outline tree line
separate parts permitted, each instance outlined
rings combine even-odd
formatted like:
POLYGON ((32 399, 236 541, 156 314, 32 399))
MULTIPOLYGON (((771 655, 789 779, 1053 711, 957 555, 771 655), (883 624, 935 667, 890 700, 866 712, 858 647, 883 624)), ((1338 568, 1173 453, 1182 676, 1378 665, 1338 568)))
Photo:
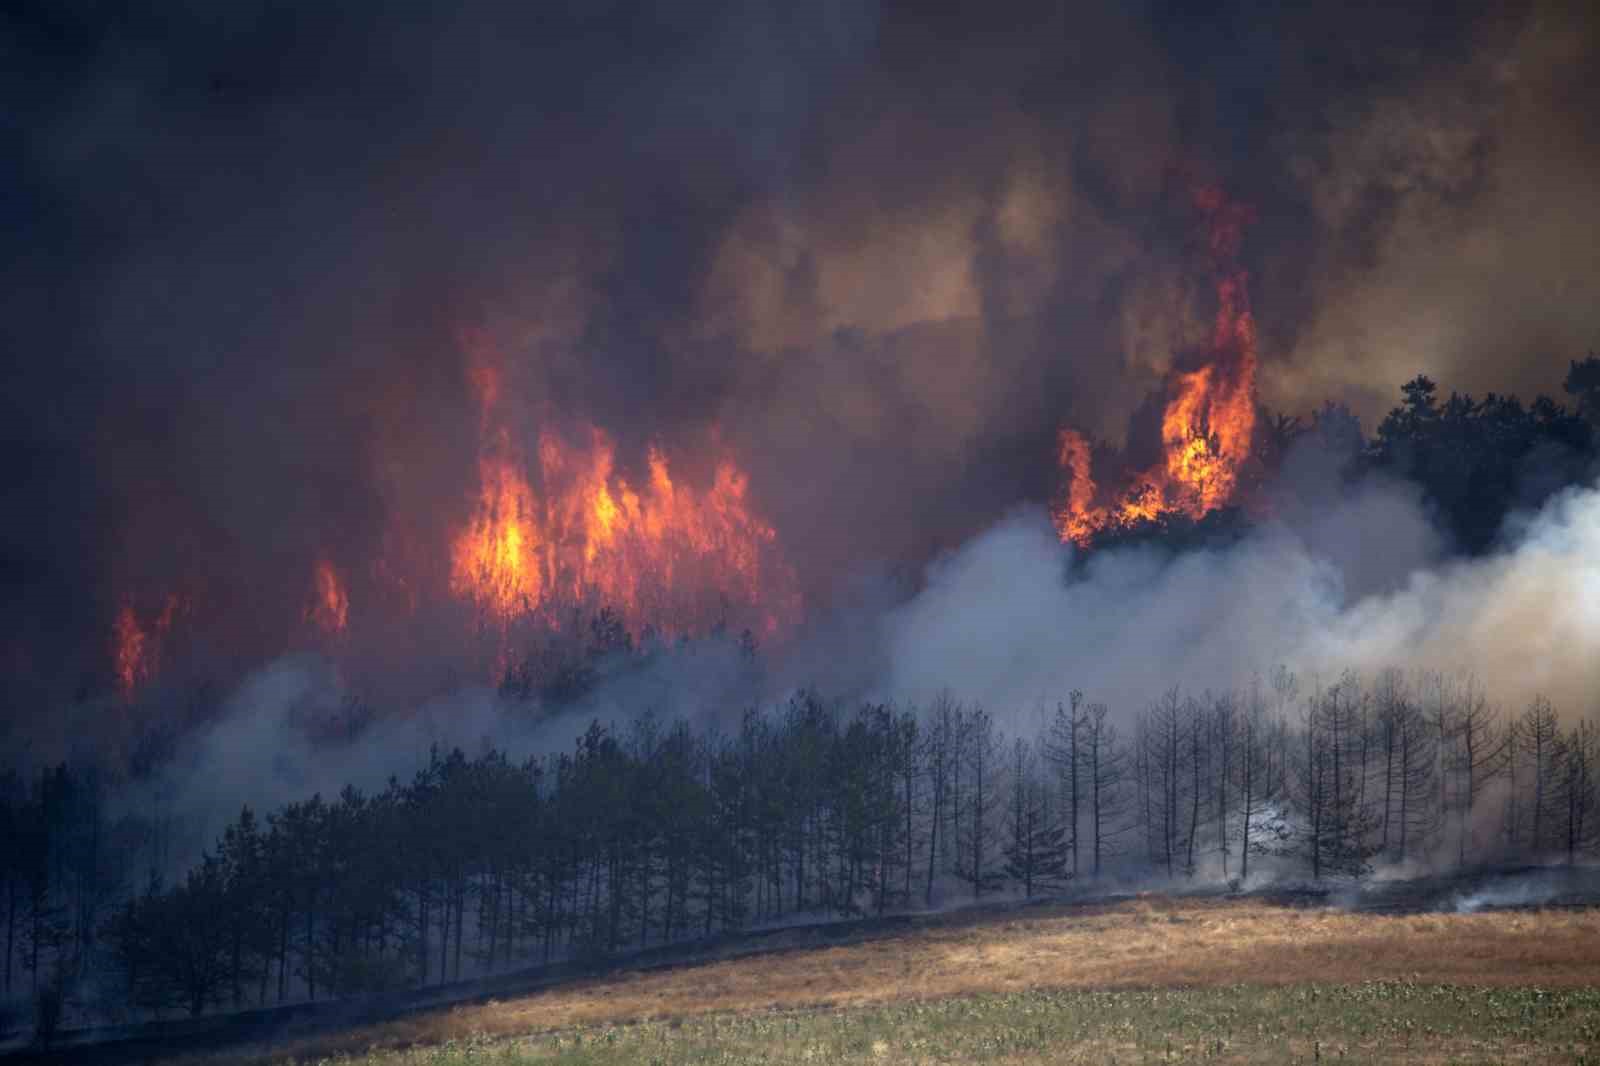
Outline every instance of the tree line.
POLYGON ((1476 554, 1494 546, 1510 511, 1537 507, 1556 491, 1594 475, 1596 428, 1600 426, 1600 358, 1593 356, 1571 364, 1562 388, 1575 402, 1572 410, 1543 395, 1526 406, 1514 396, 1490 393, 1480 398, 1454 392, 1441 400, 1436 383, 1421 375, 1402 385, 1402 402, 1383 419, 1355 467, 1357 473, 1371 468, 1398 475, 1420 486, 1438 519, 1458 547, 1476 554))
POLYGON ((436 751, 411 779, 293 803, 263 816, 247 807, 183 877, 170 881, 121 860, 150 839, 134 819, 111 819, 96 773, 57 766, 24 783, 13 775, 0 782, 0 883, 4 893, 4 991, 58 1011, 62 996, 114 1016, 188 1014, 437 983, 532 962, 615 953, 812 916, 881 914, 997 895, 1033 895, 1117 879, 1246 879, 1258 872, 1323 879, 1363 877, 1381 863, 1469 864, 1526 859, 1577 862, 1600 846, 1600 731, 1593 720, 1567 722, 1542 698, 1514 715, 1500 713, 1476 687, 1438 676, 1409 678, 1397 672, 1312 685, 1281 669, 1242 692, 1190 694, 1177 689, 1122 720, 1077 691, 1009 736, 988 710, 942 697, 926 707, 838 706, 809 691, 725 729, 641 717, 618 727, 592 723, 570 750, 516 761, 504 752, 436 751))
MULTIPOLYGON (((1323 477, 1298 478, 1317 467, 1331 468, 1339 478, 1352 483, 1377 472, 1416 485, 1434 521, 1454 550, 1477 555, 1494 549, 1511 513, 1536 509, 1571 484, 1592 483, 1600 456, 1600 355, 1569 363, 1562 389, 1573 402, 1569 407, 1543 394, 1527 405, 1513 395, 1489 393, 1479 397, 1454 391, 1443 397, 1436 382, 1422 374, 1401 386, 1401 401, 1380 420, 1370 438, 1351 409, 1332 400, 1306 416, 1275 413, 1260 406, 1251 453, 1239 476, 1247 496, 1262 490, 1324 492, 1330 487, 1323 477)), ((1172 513, 1107 528, 1093 539, 1097 549, 1152 541, 1177 549, 1226 542, 1249 533, 1252 521, 1245 508, 1227 506, 1196 520, 1172 513)))
MULTIPOLYGON (((943 699, 926 708, 838 707, 809 692, 722 730, 642 717, 623 726, 594 724, 570 751, 520 761, 503 752, 437 752, 414 777, 369 794, 352 788, 264 813, 246 809, 192 869, 173 879, 170 826, 113 809, 109 779, 93 765, 0 774, 1 1005, 32 999, 41 1022, 59 1019, 64 1004, 109 1017, 216 1010, 434 983, 529 961, 611 953, 808 916, 880 913, 999 893, 1036 894, 1110 878, 1247 878, 1261 868, 1315 878, 1363 876, 1381 862, 1467 863, 1556 856, 1573 863, 1597 848, 1594 722, 1564 722, 1546 701, 1503 715, 1469 685, 1390 674, 1310 686, 1281 670, 1241 693, 1195 695, 1175 688, 1147 708, 1115 714, 1077 693, 1009 737, 987 710, 943 699)), ((1374 469, 1415 482, 1459 548, 1491 548, 1506 516, 1592 474, 1600 412, 1600 357, 1571 363, 1563 388, 1575 404, 1440 394, 1434 381, 1418 376, 1369 440, 1350 411, 1330 404, 1307 419, 1263 416, 1248 480, 1259 485, 1298 449, 1354 479, 1374 469)), ((505 672, 502 697, 560 707, 595 686, 600 666, 636 652, 618 616, 603 610, 505 672)), ((1220 511, 1191 529, 1121 530, 1116 537, 1206 538, 1229 521, 1220 511)), ((159 733, 126 769, 147 778, 171 752, 159 733)), ((356 735, 372 712, 357 701, 338 729, 356 735)), ((754 637, 738 641, 754 668, 754 637)))

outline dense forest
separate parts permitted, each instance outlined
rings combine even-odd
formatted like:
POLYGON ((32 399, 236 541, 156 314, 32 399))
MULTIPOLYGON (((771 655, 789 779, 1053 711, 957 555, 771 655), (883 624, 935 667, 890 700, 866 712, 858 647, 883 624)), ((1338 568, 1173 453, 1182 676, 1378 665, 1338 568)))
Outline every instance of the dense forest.
POLYGON ((629 949, 817 915, 859 915, 978 899, 990 894, 1034 895, 1112 879, 1249 879, 1254 872, 1319 879, 1360 877, 1384 863, 1451 866, 1517 859, 1580 861, 1600 844, 1600 729, 1594 719, 1568 723, 1544 700, 1502 716, 1477 689, 1446 677, 1346 676, 1317 688, 1281 670, 1242 693, 1189 695, 1174 689, 1121 730, 1107 708, 1073 692, 1026 736, 1006 736, 987 710, 943 699, 926 708, 837 707, 805 692, 771 713, 750 712, 727 734, 641 717, 619 732, 594 723, 570 751, 516 763, 500 753, 437 752, 413 780, 294 803, 263 818, 246 808, 196 867, 171 885, 155 877, 125 894, 126 869, 97 779, 57 767, 24 792, 13 778, 1 806, 7 990, 42 997, 90 994, 108 1014, 219 1009, 447 981, 514 964, 629 949))
MULTIPOLYGON (((611 953, 821 915, 863 915, 1129 881, 1205 879, 1242 884, 1256 877, 1359 878, 1386 864, 1433 868, 1525 859, 1579 862, 1600 848, 1600 725, 1589 707, 1496 707, 1472 678, 1401 673, 1307 679, 1281 668, 1235 692, 1192 692, 1176 686, 1147 708, 1110 708, 1077 691, 1036 715, 939 699, 927 706, 843 705, 807 690, 722 728, 640 714, 622 723, 593 723, 571 749, 518 761, 502 751, 437 751, 416 775, 376 791, 311 796, 270 813, 244 809, 195 866, 174 877, 149 824, 114 812, 118 773, 88 764, 18 770, 0 776, 0 875, 4 1000, 28 1004, 43 1032, 64 1016, 114 1018, 211 1011, 436 983, 544 960, 611 953)), ((1590 475, 1600 406, 1600 359, 1573 364, 1566 383, 1575 411, 1546 400, 1439 398, 1433 382, 1418 377, 1369 442, 1346 413, 1329 407, 1308 422, 1278 418, 1268 442, 1285 454, 1307 433, 1346 440, 1346 477, 1381 469, 1416 482, 1461 551, 1490 549, 1507 515, 1590 475)), ((582 689, 585 675, 569 663, 508 672, 505 691, 511 703, 535 690, 547 701, 582 689)), ((595 619, 591 656, 625 654, 613 618, 595 619)))
MULTIPOLYGON (((1437 383, 1421 375, 1402 385, 1402 403, 1387 414, 1369 439, 1357 418, 1345 405, 1330 402, 1307 416, 1259 413, 1252 457, 1243 473, 1256 502, 1283 495, 1328 493, 1330 466, 1337 479, 1352 483, 1375 473, 1402 480, 1419 488, 1434 523, 1453 551, 1478 555, 1498 546, 1510 514, 1536 508, 1560 489, 1594 479, 1600 429, 1600 356, 1570 363, 1563 387, 1573 402, 1570 407, 1542 395, 1526 406, 1517 397, 1492 393, 1479 398, 1455 392, 1441 398, 1437 383)), ((1248 509, 1235 506, 1214 511, 1195 521, 1177 513, 1109 529, 1094 540, 1101 548, 1153 542, 1175 549, 1234 539, 1247 533, 1253 518, 1248 509)))

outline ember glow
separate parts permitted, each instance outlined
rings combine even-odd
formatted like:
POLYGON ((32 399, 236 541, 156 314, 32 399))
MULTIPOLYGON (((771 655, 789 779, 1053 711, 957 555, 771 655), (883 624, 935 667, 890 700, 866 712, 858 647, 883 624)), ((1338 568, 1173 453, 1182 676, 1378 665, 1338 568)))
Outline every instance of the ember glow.
POLYGON ((337 570, 329 560, 320 558, 313 571, 313 593, 304 615, 305 619, 326 634, 335 635, 344 631, 348 620, 349 600, 344 584, 337 570))
POLYGON ((131 604, 125 603, 119 611, 113 625, 112 644, 114 671, 118 690, 124 699, 132 699, 140 689, 156 677, 160 669, 164 642, 182 605, 176 596, 169 595, 158 614, 142 621, 131 604))
POLYGON ((1060 430, 1058 462, 1066 483, 1065 498, 1053 512, 1061 540, 1085 545, 1100 531, 1179 514, 1197 519, 1235 500, 1241 470, 1250 453, 1255 425, 1255 380, 1257 365, 1254 323, 1249 304, 1247 273, 1236 263, 1243 229, 1251 217, 1248 209, 1228 201, 1220 189, 1204 188, 1196 192, 1194 202, 1207 220, 1208 249, 1216 288, 1217 306, 1205 363, 1194 369, 1169 373, 1161 429, 1163 462, 1141 473, 1109 498, 1103 498, 1093 478, 1089 440, 1073 429, 1060 430))

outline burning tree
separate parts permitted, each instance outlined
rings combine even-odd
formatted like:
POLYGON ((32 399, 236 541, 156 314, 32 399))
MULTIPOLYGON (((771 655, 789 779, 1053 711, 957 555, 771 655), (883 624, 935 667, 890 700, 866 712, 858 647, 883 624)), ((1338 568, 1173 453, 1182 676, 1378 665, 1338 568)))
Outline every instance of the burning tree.
POLYGON ((1207 220, 1207 245, 1218 304, 1203 364, 1170 372, 1163 388, 1166 397, 1161 422, 1162 461, 1134 475, 1125 486, 1110 493, 1093 479, 1090 441, 1077 431, 1066 427, 1059 432, 1058 461, 1066 487, 1054 515, 1061 539, 1086 546, 1099 532, 1179 514, 1196 520, 1234 501, 1243 468, 1251 454, 1256 418, 1255 379, 1257 364, 1255 327, 1248 296, 1248 275, 1237 263, 1242 231, 1252 216, 1249 209, 1228 200, 1219 188, 1205 187, 1194 192, 1194 203, 1207 220))

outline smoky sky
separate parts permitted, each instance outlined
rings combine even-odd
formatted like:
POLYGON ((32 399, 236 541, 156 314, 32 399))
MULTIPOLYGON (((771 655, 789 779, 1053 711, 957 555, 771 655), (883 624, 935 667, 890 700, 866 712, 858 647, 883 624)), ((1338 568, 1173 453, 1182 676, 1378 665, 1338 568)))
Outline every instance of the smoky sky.
POLYGON ((1257 214, 1242 250, 1261 331, 1263 401, 1280 410, 1344 399, 1370 422, 1417 371, 1470 391, 1550 391, 1594 338, 1600 263, 1594 19, 1577 5, 1354 4, 1296 13, 1242 4, 345 4, 9 4, 0 24, 3 408, 6 496, 0 569, 10 607, 0 625, 12 715, 42 714, 45 696, 104 684, 106 627, 117 606, 181 584, 207 605, 203 639, 242 661, 275 653, 318 555, 345 565, 434 555, 472 493, 478 422, 462 337, 491 337, 529 439, 542 419, 578 414, 615 435, 623 468, 638 469, 651 442, 693 464, 713 434, 735 452, 813 603, 862 566, 916 566, 1055 487, 1053 436, 1066 423, 1115 441, 1210 314, 1188 188, 1216 182, 1257 214))

